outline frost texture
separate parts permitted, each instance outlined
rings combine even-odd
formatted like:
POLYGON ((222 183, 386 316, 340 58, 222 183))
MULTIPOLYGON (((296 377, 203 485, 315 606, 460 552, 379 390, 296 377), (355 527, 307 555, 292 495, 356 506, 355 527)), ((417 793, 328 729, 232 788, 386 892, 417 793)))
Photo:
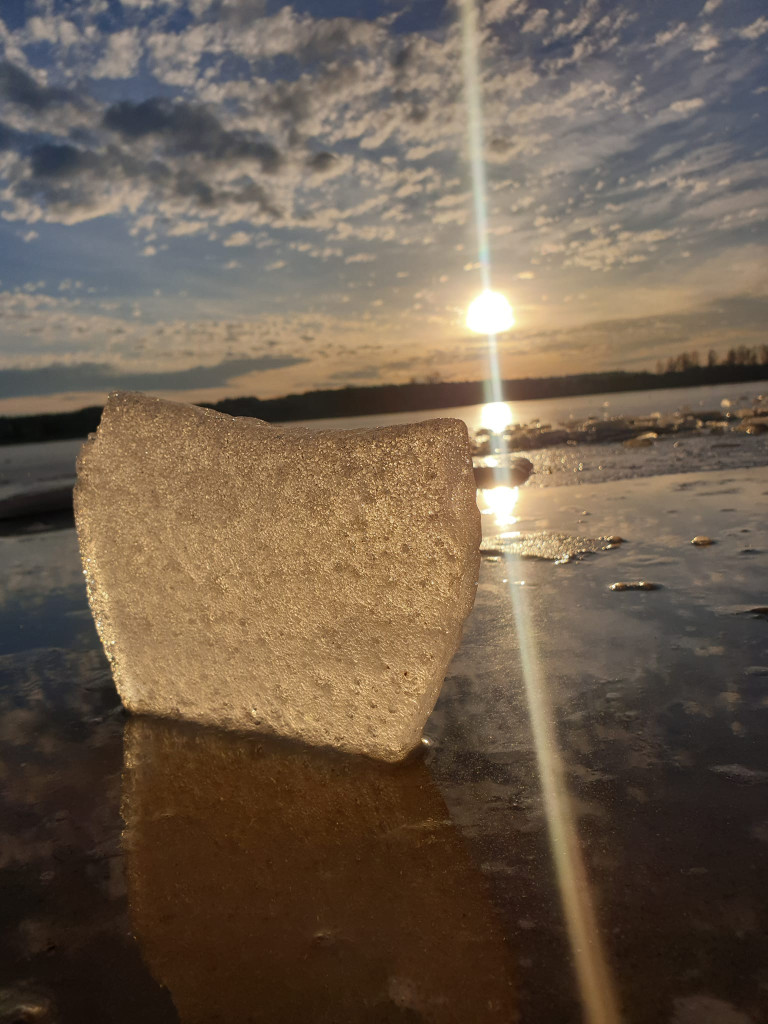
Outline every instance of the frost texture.
POLYGON ((109 397, 98 432, 87 441, 78 460, 75 513, 90 603, 122 700, 133 711, 190 719, 227 728, 264 730, 395 762, 418 743, 474 599, 479 565, 480 523, 466 429, 461 420, 439 419, 411 425, 345 431, 286 428, 131 393, 116 393, 109 397))

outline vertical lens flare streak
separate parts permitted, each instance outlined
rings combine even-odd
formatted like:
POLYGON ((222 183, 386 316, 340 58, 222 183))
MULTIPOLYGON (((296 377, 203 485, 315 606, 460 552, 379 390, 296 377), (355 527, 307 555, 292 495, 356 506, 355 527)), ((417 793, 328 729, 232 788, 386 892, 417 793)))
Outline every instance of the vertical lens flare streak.
POLYGON ((551 847, 584 1013, 586 1024, 619 1024, 622 1020, 613 982, 603 947, 589 879, 583 859, 577 827, 573 817, 564 768, 557 741, 554 716, 545 679, 540 667, 529 607, 524 597, 509 587, 519 645, 523 678, 551 847))
POLYGON ((484 157, 483 121, 478 58, 478 26, 475 0, 460 0, 462 39, 462 62, 465 97, 468 119, 468 142, 473 192, 478 254, 481 269, 483 289, 490 290, 490 253, 488 239, 486 198, 487 192, 484 157))
MULTIPOLYGON (((529 608, 521 593, 510 586, 510 594, 519 643, 522 671, 552 851, 586 1024, 620 1024, 621 1019, 612 978, 605 957, 588 877, 573 816, 546 683, 540 668, 529 608)), ((462 62, 468 125, 468 141, 479 261, 484 292, 491 288, 489 236, 488 232, 481 90, 478 54, 480 41, 476 0, 459 0, 462 35, 462 62)), ((486 402, 503 402, 496 334, 488 333, 489 380, 486 389, 486 402)))
MULTIPOLYGON (((478 254, 484 291, 491 290, 489 238, 487 224, 487 193, 484 156, 483 122, 478 59, 478 43, 479 35, 475 0, 460 0, 460 9, 462 36, 462 63, 468 126, 468 144, 472 183, 478 254)), ((488 334, 488 352, 491 371, 486 386, 486 402, 502 402, 501 375, 499 370, 496 334, 488 334)))

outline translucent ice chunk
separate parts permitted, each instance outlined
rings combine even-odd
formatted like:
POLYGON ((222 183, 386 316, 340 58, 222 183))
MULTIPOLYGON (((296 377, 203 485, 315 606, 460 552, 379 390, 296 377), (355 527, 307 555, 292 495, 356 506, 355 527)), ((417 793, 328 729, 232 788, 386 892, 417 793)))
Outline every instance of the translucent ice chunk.
POLYGON ((110 395, 98 432, 87 441, 78 460, 75 513, 91 607, 123 701, 132 711, 182 717, 233 729, 260 729, 395 761, 417 745, 424 722, 433 707, 474 598, 479 564, 479 516, 466 428, 459 420, 439 419, 411 425, 343 431, 280 427, 131 393, 110 395))

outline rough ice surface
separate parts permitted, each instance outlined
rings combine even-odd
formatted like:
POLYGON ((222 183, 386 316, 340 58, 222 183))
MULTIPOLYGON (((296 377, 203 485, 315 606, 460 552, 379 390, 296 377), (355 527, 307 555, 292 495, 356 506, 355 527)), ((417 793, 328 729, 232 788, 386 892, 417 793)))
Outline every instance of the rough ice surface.
POLYGON ((438 419, 416 424, 353 430, 286 428, 131 393, 110 395, 97 433, 86 442, 78 460, 75 513, 90 603, 123 703, 136 712, 186 718, 227 728, 263 730, 395 762, 418 743, 474 600, 479 566, 480 523, 466 428, 460 420, 438 419))

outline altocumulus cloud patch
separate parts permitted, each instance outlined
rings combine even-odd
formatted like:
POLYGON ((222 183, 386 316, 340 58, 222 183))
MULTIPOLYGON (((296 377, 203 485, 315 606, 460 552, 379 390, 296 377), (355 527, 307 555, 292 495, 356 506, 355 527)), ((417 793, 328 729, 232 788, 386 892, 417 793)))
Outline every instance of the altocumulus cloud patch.
MULTIPOLYGON (((484 374, 480 358, 469 364, 461 313, 479 286, 467 162, 460 32, 454 10, 401 12, 370 6, 354 17, 328 17, 322 5, 294 8, 201 0, 113 5, 52 1, 46 9, 0 9, 0 277, 5 300, 30 287, 54 300, 65 278, 85 283, 65 315, 91 317, 87 331, 62 334, 60 303, 16 319, 6 335, 4 364, 9 369, 60 363, 62 339, 69 359, 85 364, 114 361, 139 376, 174 365, 190 375, 206 360, 259 359, 248 333, 215 332, 204 361, 194 345, 178 347, 173 329, 148 331, 141 350, 112 337, 117 324, 133 339, 137 322, 153 327, 183 322, 191 335, 211 322, 249 321, 255 333, 273 317, 285 324, 271 387, 284 390, 387 373, 396 381, 429 369, 438 350, 447 376, 484 374), (288 325, 292 314, 316 316, 324 326, 309 343, 288 325), (109 310, 98 352, 102 310, 129 300, 139 311, 109 310)), ((696 326, 709 301, 762 296, 766 287, 754 270, 765 257, 766 161, 759 144, 764 40, 768 25, 758 0, 681 10, 586 0, 532 7, 517 0, 492 0, 479 6, 487 200, 494 280, 518 310, 519 333, 503 340, 501 369, 509 376, 548 373, 551 351, 526 344, 530 338, 594 332, 594 345, 565 346, 560 370, 600 369, 657 357, 657 334, 607 337, 599 325, 618 317, 643 319, 650 311, 687 317, 686 346, 726 348, 733 340, 727 325, 696 326)))

